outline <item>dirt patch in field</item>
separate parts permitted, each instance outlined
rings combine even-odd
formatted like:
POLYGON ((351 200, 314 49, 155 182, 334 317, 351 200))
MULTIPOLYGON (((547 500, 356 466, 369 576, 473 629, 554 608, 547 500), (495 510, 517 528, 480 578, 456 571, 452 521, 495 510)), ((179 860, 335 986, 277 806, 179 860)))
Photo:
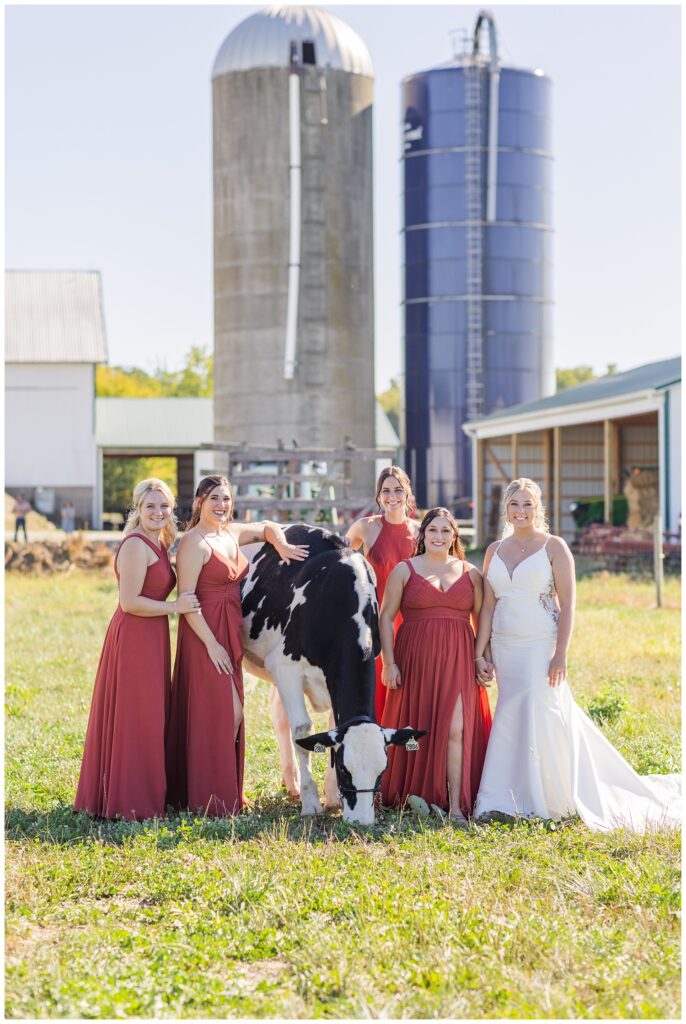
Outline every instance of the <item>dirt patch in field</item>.
POLYGON ((232 963, 234 974, 249 984, 256 986, 262 982, 276 981, 289 969, 289 965, 286 961, 277 958, 270 960, 260 960, 249 962, 242 961, 232 963))
MULTIPOLYGON (((6 966, 14 966, 30 958, 35 951, 64 941, 65 929, 51 925, 30 924, 21 932, 8 933, 6 940, 5 956, 6 966)), ((86 926, 82 926, 70 924, 67 929, 71 933, 77 930, 85 930, 86 926)))
POLYGON ((5 541, 5 569, 8 571, 39 575, 47 575, 69 572, 75 568, 88 569, 97 569, 109 567, 113 559, 113 550, 102 541, 85 541, 79 533, 62 540, 45 540, 23 544, 21 542, 5 541))

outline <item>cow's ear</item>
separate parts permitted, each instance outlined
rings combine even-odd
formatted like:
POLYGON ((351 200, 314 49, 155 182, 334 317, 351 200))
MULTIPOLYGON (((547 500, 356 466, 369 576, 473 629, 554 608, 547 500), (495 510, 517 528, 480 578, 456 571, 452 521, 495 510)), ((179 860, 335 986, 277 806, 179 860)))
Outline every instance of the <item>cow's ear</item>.
POLYGON ((385 741, 387 745, 405 745, 409 741, 416 740, 428 734, 428 730, 419 730, 409 727, 405 727, 400 729, 384 728, 383 730, 385 741))
POLYGON ((337 738, 337 729, 312 735, 294 741, 302 748, 309 751, 322 752, 323 748, 332 747, 338 742, 337 738), (322 750, 315 750, 318 745, 322 750))

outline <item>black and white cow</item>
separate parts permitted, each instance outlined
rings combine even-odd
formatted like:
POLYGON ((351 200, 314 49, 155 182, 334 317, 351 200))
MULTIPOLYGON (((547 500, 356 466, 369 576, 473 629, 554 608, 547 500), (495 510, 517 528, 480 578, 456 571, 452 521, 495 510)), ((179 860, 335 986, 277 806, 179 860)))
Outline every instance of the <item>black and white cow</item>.
POLYGON ((379 652, 378 609, 373 570, 362 554, 350 550, 339 537, 323 529, 297 524, 285 527, 290 543, 310 546, 307 560, 285 564, 270 543, 243 548, 251 566, 242 586, 244 662, 246 670, 273 682, 278 693, 271 701, 287 788, 297 793, 297 778, 291 738, 295 741, 300 769, 300 793, 303 815, 316 814, 323 810, 309 763, 310 750, 332 747, 335 772, 328 770, 325 791, 327 807, 342 805, 344 819, 362 824, 374 823, 374 795, 387 762, 386 746, 411 742, 425 733, 412 729, 383 729, 375 722, 374 703, 375 672, 374 659, 379 652), (315 711, 333 710, 332 728, 327 732, 311 736, 313 725, 304 702, 307 695, 315 711))

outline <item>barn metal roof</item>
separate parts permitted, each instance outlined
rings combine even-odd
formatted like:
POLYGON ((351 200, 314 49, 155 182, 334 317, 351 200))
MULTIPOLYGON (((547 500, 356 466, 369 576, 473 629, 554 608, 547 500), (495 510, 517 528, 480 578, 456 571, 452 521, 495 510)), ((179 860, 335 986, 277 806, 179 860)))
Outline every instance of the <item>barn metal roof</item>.
POLYGON ((674 357, 669 359, 642 365, 629 370, 608 375, 564 390, 556 394, 533 401, 508 407, 471 422, 468 426, 494 423, 500 420, 507 420, 542 412, 560 410, 578 405, 608 401, 646 391, 663 389, 681 381, 681 357, 674 357))
POLYGON ((348 24, 332 13, 307 6, 275 5, 260 10, 243 21, 227 36, 215 58, 212 78, 231 72, 267 67, 289 68, 291 63, 291 43, 314 42, 316 67, 333 69, 373 77, 373 65, 366 44, 348 24))
POLYGON ((6 270, 5 315, 6 361, 17 363, 101 363, 107 361, 107 352, 100 272, 96 271, 28 271, 6 270))
POLYGON ((213 400, 209 398, 146 397, 142 398, 97 398, 95 402, 96 426, 96 442, 99 447, 115 450, 142 451, 186 451, 198 448, 213 441, 213 400))

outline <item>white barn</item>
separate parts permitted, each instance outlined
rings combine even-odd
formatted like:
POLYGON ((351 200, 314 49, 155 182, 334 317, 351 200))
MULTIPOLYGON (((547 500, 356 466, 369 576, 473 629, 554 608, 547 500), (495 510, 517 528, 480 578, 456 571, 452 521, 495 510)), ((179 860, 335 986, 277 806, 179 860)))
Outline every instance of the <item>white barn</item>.
POLYGON ((5 462, 6 490, 15 495, 22 491, 33 504, 41 494, 49 511, 50 498, 55 503, 52 518, 58 518, 61 502, 69 497, 74 503, 78 522, 99 525, 99 510, 97 496, 97 455, 95 421, 95 365, 108 361, 100 273, 96 271, 7 271, 5 299, 6 373, 6 439, 5 462))

